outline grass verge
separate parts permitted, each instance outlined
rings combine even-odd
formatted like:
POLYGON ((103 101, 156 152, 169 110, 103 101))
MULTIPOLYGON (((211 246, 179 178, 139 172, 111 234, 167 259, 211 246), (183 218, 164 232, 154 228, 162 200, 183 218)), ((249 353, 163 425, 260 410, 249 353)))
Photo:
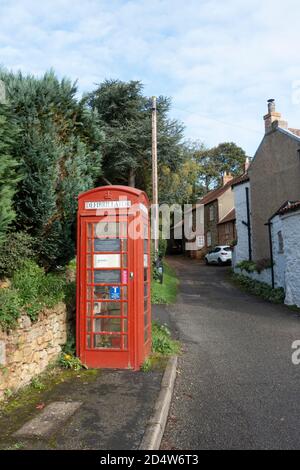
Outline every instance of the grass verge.
POLYGON ((153 304, 168 304, 175 303, 177 295, 179 282, 174 269, 166 262, 164 262, 164 270, 163 283, 161 284, 157 281, 153 279, 152 281, 151 294, 151 300, 153 304))
POLYGON ((173 339, 170 331, 166 325, 162 325, 156 321, 152 321, 152 351, 151 355, 147 358, 141 368, 142 371, 147 372, 154 369, 164 369, 167 361, 170 356, 174 355, 179 354, 181 349, 180 342, 173 339))

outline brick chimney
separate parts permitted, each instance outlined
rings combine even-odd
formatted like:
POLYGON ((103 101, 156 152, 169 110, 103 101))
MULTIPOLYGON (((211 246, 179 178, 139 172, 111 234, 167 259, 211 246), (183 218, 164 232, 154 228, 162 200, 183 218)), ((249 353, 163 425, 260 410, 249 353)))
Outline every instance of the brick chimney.
POLYGON ((233 179, 233 175, 232 177, 231 173, 228 173, 228 175, 226 170, 223 175, 223 186, 225 185, 233 179))
POLYGON ((265 126, 265 133, 267 133, 276 128, 279 127, 286 129, 288 128, 288 123, 285 121, 281 119, 281 113, 277 112, 276 111, 275 99, 269 99, 268 102, 268 112, 269 113, 264 116, 265 126))

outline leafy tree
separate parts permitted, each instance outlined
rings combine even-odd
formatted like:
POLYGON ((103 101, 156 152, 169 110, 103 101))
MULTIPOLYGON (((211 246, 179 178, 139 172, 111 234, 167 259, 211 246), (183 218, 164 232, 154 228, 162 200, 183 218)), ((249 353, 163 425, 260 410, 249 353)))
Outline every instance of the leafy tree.
POLYGON ((20 73, 16 74, 1 71, 0 78, 6 83, 8 96, 11 103, 16 120, 21 132, 21 136, 14 146, 14 156, 22 167, 24 177, 19 186, 15 204, 17 215, 16 223, 19 230, 25 230, 36 239, 40 262, 48 269, 67 263, 74 255, 75 218, 77 203, 76 198, 79 193, 93 187, 95 179, 101 172, 101 155, 100 150, 103 138, 96 114, 85 106, 84 101, 78 101, 76 85, 65 79, 59 81, 53 72, 46 73, 41 79, 30 76, 24 76, 20 73))
MULTIPOLYGON (((146 190, 151 198, 151 116, 152 100, 143 95, 143 84, 138 81, 123 82, 118 80, 106 80, 93 92, 87 96, 87 102, 92 109, 97 111, 106 136, 103 148, 103 171, 105 178, 114 184, 126 184, 146 190)), ((158 119, 158 163, 159 171, 164 165, 174 173, 179 167, 183 159, 183 154, 181 142, 183 131, 183 127, 175 120, 169 120, 168 115, 171 104, 170 99, 165 97, 159 97, 157 101, 158 119)))
POLYGON ((195 149, 194 156, 195 160, 198 162, 199 168, 199 183, 208 191, 222 184, 222 178, 225 172, 230 173, 234 176, 243 173, 246 156, 245 151, 234 143, 230 142, 231 143, 222 143, 215 147, 210 149, 205 148, 203 145, 195 149))
POLYGON ((0 101, 0 246, 5 240, 5 235, 9 227, 15 218, 15 212, 13 209, 13 199, 19 179, 18 172, 18 166, 17 162, 12 155, 12 149, 14 141, 17 139, 18 134, 17 129, 8 105, 0 101))

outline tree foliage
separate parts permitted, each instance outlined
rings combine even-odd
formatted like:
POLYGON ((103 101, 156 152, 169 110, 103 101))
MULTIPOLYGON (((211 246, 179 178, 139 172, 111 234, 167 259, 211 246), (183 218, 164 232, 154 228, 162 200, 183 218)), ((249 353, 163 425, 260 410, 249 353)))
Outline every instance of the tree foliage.
POLYGON ((8 229, 15 217, 15 211, 13 210, 12 203, 13 199, 19 179, 18 170, 18 163, 12 154, 13 150, 13 144, 19 135, 12 115, 7 105, 0 102, 0 247, 5 240, 5 236, 8 229))
POLYGON ((17 216, 16 222, 18 230, 24 230, 35 237, 40 261, 47 269, 66 263, 74 254, 74 232, 78 193, 93 187, 95 179, 101 172, 101 152, 102 134, 96 114, 85 106, 76 96, 77 90, 76 85, 65 79, 59 81, 53 72, 46 73, 41 79, 2 71, 0 77, 6 84, 8 98, 20 132, 20 137, 16 142, 13 149, 14 158, 20 163, 24 177, 19 184, 15 205, 17 216))
MULTIPOLYGON (((143 85, 138 81, 123 82, 118 80, 107 80, 98 86, 96 90, 87 96, 87 101, 90 107, 98 112, 106 136, 103 148, 103 171, 106 178, 114 184, 128 184, 146 190, 151 198, 151 116, 152 100, 143 94, 143 85)), ((169 98, 160 96, 157 101, 158 117, 157 121, 158 135, 158 161, 159 175, 162 167, 166 167, 172 172, 176 172, 183 160, 183 151, 181 141, 183 133, 183 126, 176 121, 168 118, 171 103, 169 98)))
POLYGON ((234 176, 241 174, 244 170, 246 155, 245 151, 234 143, 232 142, 226 142, 220 144, 217 146, 209 149, 202 145, 194 150, 194 157, 198 164, 199 168, 199 183, 206 191, 206 192, 217 187, 222 184, 222 178, 225 172, 230 173, 234 176))

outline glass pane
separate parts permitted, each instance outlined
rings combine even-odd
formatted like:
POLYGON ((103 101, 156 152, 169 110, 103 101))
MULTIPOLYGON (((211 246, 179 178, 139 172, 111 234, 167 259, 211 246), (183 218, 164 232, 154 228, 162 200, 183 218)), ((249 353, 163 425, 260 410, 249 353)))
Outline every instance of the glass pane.
POLYGON ((122 255, 122 265, 123 267, 127 267, 127 254, 123 254, 125 255, 122 255))
POLYGON ((91 332, 91 319, 89 318, 87 318, 86 329, 87 327, 87 332, 91 332))
POLYGON ((93 282, 92 277, 92 271, 87 271, 87 283, 89 283, 89 284, 93 282))
POLYGON ((105 348, 116 349, 121 349, 122 336, 120 335, 95 335, 94 338, 94 348, 101 348, 107 349, 105 348))
POLYGON ((103 238, 106 237, 118 237, 119 235, 119 223, 114 221, 110 222, 99 222, 95 224, 95 237, 103 238))
POLYGON ((95 333, 104 332, 121 332, 121 320, 120 318, 116 318, 106 319, 96 318, 98 319, 95 319, 93 324, 94 330, 95 333))
POLYGON ((147 281, 148 279, 148 268, 144 268, 144 281, 147 281))
POLYGON ((87 268, 91 268, 92 266, 92 260, 91 255, 87 255, 87 268))
POLYGON ((87 227, 87 234, 90 239, 92 236, 92 225, 90 222, 87 227))
POLYGON ((97 270, 99 271, 94 271, 94 283, 120 283, 121 277, 120 271, 118 270, 97 270))
POLYGON ((120 316, 121 314, 121 303, 119 302, 95 302, 94 305, 94 315, 113 315, 120 316))
POLYGON ((144 301, 144 311, 146 311, 148 307, 148 298, 145 298, 144 301))
POLYGON ((146 225, 144 225, 144 239, 148 239, 148 226, 146 225))
POLYGON ((122 251, 126 252, 127 250, 127 239, 123 239, 125 240, 122 240, 122 251))
POLYGON ((120 237, 127 237, 127 222, 121 222, 120 225, 120 237))
POLYGON ((144 342, 146 342, 147 341, 149 336, 148 332, 148 328, 149 327, 145 328, 144 333, 144 342))
POLYGON ((128 291, 127 290, 127 285, 126 287, 122 287, 122 300, 127 300, 128 291))
POLYGON ((128 348, 128 339, 127 335, 124 335, 123 338, 123 348, 126 349, 128 348))
POLYGON ((124 321, 123 319, 123 332, 127 332, 128 330, 128 322, 126 318, 124 321))
POLYGON ((121 243, 120 239, 95 239, 94 242, 94 251, 97 252, 120 252, 121 250, 121 243))
POLYGON ((146 310, 144 313, 144 326, 147 326, 148 324, 148 314, 146 310))
POLYGON ((122 304, 123 306, 123 315, 126 316, 127 316, 128 312, 128 309, 127 302, 122 304))
POLYGON ((92 299, 92 287, 87 287, 87 298, 88 300, 92 299))
POLYGON ((97 299, 101 299, 106 300, 104 299, 109 299, 110 287, 108 286, 95 286, 94 289, 94 298, 97 299))
POLYGON ((87 252, 89 252, 89 254, 92 250, 92 240, 90 239, 88 239, 87 246, 87 252))
POLYGON ((89 335, 87 335, 87 348, 90 348, 91 346, 91 336, 89 335))
POLYGON ((144 297, 147 297, 148 295, 148 285, 146 282, 144 285, 144 297))
POLYGON ((144 240, 144 253, 147 254, 148 252, 148 240, 144 240))

